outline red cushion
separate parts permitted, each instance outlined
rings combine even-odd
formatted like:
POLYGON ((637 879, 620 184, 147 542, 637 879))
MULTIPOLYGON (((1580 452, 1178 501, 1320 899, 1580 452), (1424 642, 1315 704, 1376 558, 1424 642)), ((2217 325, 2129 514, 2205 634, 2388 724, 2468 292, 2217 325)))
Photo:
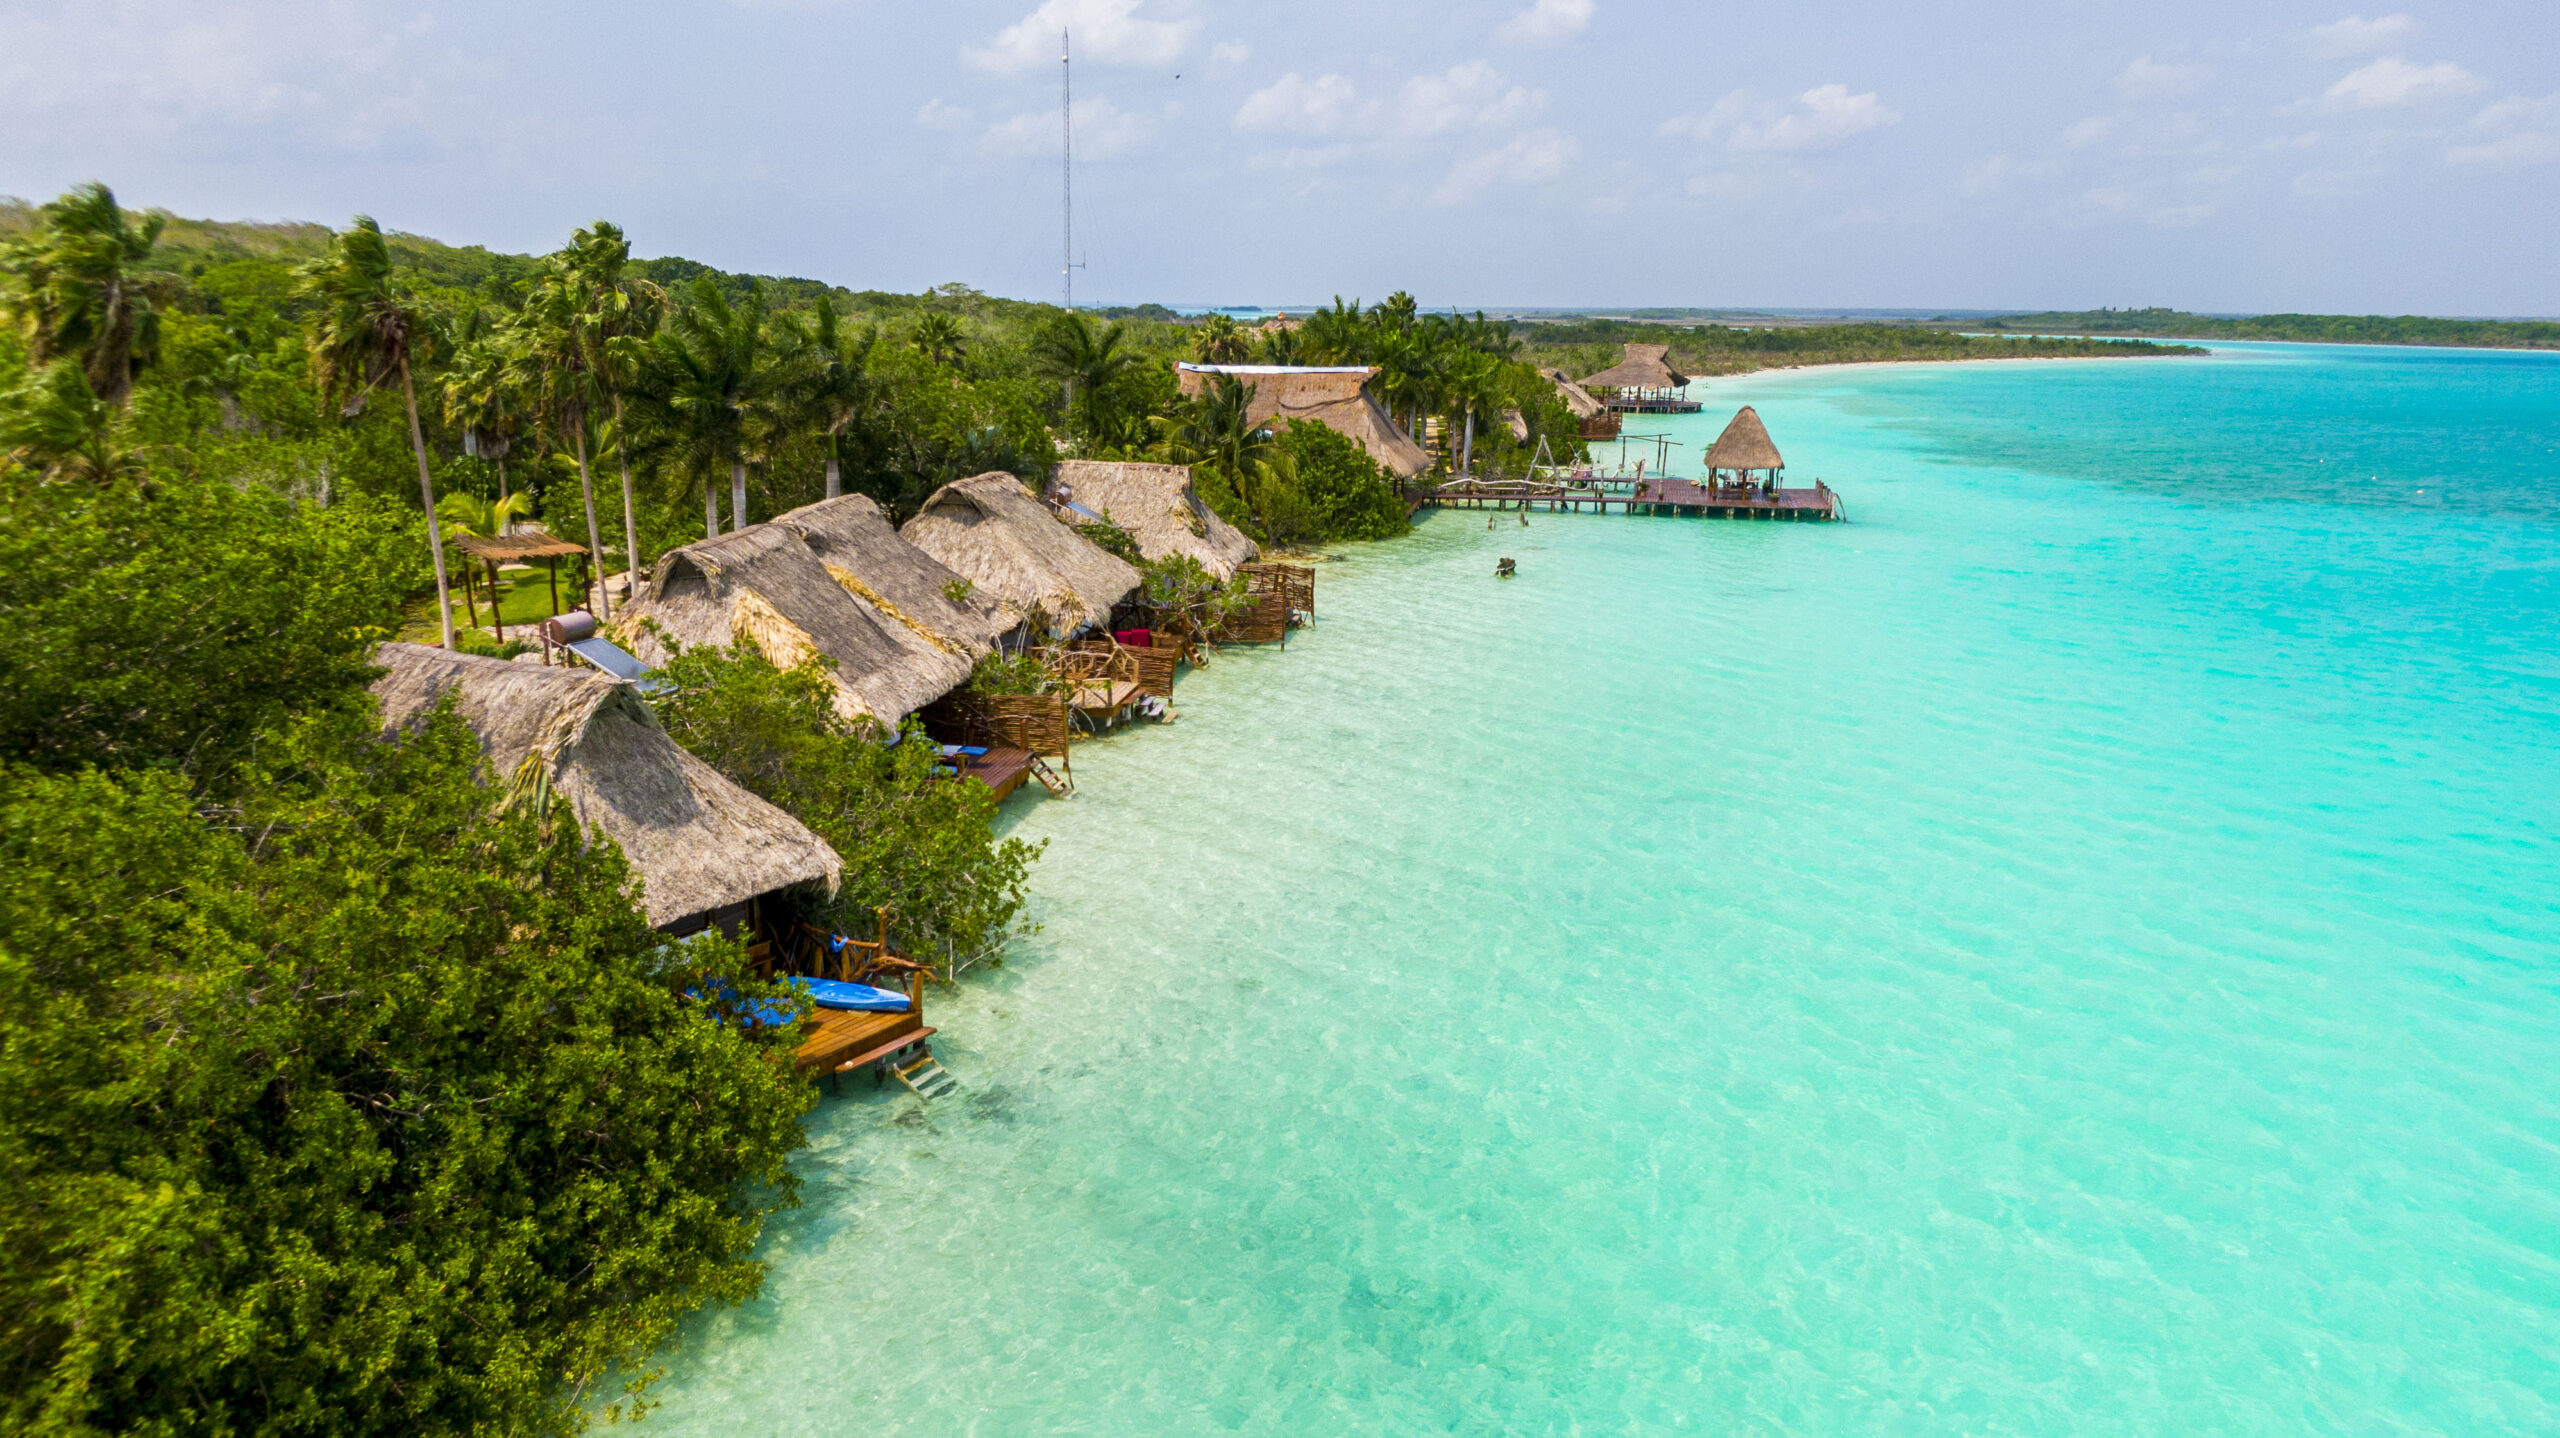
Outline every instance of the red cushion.
POLYGON ((1131 647, 1140 648, 1151 647, 1151 630, 1144 628, 1116 631, 1114 637, 1120 644, 1131 647))

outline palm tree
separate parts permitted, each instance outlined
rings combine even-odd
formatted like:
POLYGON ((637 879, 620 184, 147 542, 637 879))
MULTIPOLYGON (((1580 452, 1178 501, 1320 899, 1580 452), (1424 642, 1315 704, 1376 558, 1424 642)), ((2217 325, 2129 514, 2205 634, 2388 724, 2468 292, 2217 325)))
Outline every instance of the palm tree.
POLYGON ((511 493, 505 461, 522 429, 526 405, 518 374, 503 335, 492 330, 483 311, 475 309, 456 338, 443 383, 445 422, 462 427, 470 449, 496 466, 501 498, 511 493))
POLYGON ((335 236, 324 256, 297 269, 300 294, 314 306, 304 325, 314 373, 326 399, 351 404, 397 374, 405 404, 433 560, 443 648, 454 647, 449 590, 434 491, 417 408, 411 363, 426 356, 432 333, 423 309, 394 275, 386 241, 376 221, 360 214, 346 231, 335 236))
POLYGON ((1306 362, 1322 364, 1353 364, 1370 362, 1379 327, 1355 300, 1346 303, 1338 294, 1330 307, 1314 311, 1299 331, 1298 347, 1306 362))
POLYGON ((910 337, 910 345, 931 363, 956 369, 965 359, 966 343, 964 334, 957 320, 949 314, 930 310, 918 318, 910 337))
POLYGON ((1238 495, 1257 516, 1267 537, 1278 488, 1291 478, 1290 463, 1271 428, 1249 418, 1250 392, 1232 376, 1215 375, 1200 393, 1179 404, 1172 415, 1156 420, 1169 452, 1181 462, 1210 464, 1228 477, 1238 495))
POLYGON ((1070 433, 1090 441, 1105 441, 1118 426, 1120 392, 1142 363, 1136 354, 1123 348, 1126 338, 1122 325, 1110 323, 1098 331, 1081 312, 1068 311, 1055 315, 1031 341, 1028 358, 1035 373, 1063 383, 1065 415, 1070 433))
POLYGON ((31 372, 17 388, 0 398, 0 469, 10 464, 27 468, 52 481, 78 480, 104 487, 123 479, 145 480, 148 471, 140 450, 129 445, 120 408, 95 394, 80 364, 66 356, 31 372))
MULTIPOLYGON (((843 432, 870 403, 872 386, 866 373, 870 354, 878 335, 872 328, 845 330, 831 301, 820 299, 797 346, 802 361, 794 375, 794 398, 816 423, 823 424, 826 437, 825 497, 831 499, 842 494, 840 449, 843 432)), ((927 320, 940 320, 952 328, 956 350, 956 328, 945 315, 926 315, 927 320)), ((925 348, 920 324, 917 348, 925 348)))
MULTIPOLYGON (((619 227, 601 220, 574 232, 566 254, 568 270, 577 275, 593 301, 599 347, 595 371, 613 407, 613 430, 620 471, 626 547, 626 585, 637 586, 639 569, 636 530, 636 503, 630 465, 630 446, 625 440, 624 394, 636 380, 641 346, 656 332, 668 305, 665 291, 652 282, 627 275, 630 245, 619 227)), ((602 565, 599 553, 597 571, 601 588, 602 565)))
POLYGON ((1208 364, 1241 363, 1250 352, 1251 341, 1246 331, 1229 315, 1222 313, 1211 313, 1202 320, 1193 338, 1195 360, 1208 364))
POLYGON ((1461 416, 1461 444, 1457 470, 1463 475, 1471 473, 1472 440, 1477 413, 1498 411, 1505 397, 1499 383, 1500 367, 1494 359, 1480 352, 1463 351, 1452 357, 1444 370, 1446 389, 1443 397, 1451 412, 1461 416))
POLYGON ((93 394, 109 405, 122 406, 137 376, 156 357, 159 315, 153 300, 172 283, 171 277, 143 270, 165 225, 165 216, 151 215, 135 227, 105 185, 91 181, 42 206, 37 233, 8 245, 0 261, 10 281, 0 293, 0 311, 20 334, 29 362, 39 365, 68 356, 79 360, 93 394))
POLYGON ((1380 397, 1402 425, 1419 440, 1418 416, 1426 411, 1436 391, 1437 356, 1433 352, 1426 332, 1413 329, 1388 327, 1377 331, 1368 360, 1380 370, 1375 381, 1380 397))
MULTIPOLYGON (((556 255, 533 289, 510 335, 510 347, 536 401, 537 411, 556 437, 569 441, 580 478, 590 559, 601 557, 601 539, 594 497, 588 442, 589 421, 600 394, 599 372, 605 346, 597 322, 601 302, 582 273, 556 255)), ((611 599, 599 586, 599 616, 611 620, 611 599)))
POLYGON ((666 446, 680 468, 702 486, 707 538, 719 534, 717 494, 711 477, 724 462, 731 472, 733 530, 745 524, 745 467, 748 450, 769 417, 781 377, 765 322, 767 302, 761 282, 750 281, 746 304, 732 306, 711 275, 698 275, 687 293, 687 302, 675 310, 647 348, 643 375, 633 394, 664 433, 666 446))

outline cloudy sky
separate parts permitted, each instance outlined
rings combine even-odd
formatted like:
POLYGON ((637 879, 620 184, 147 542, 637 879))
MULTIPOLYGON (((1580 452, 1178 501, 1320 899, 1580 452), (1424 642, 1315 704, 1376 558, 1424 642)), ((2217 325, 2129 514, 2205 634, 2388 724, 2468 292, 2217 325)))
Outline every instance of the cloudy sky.
POLYGON ((948 280, 1035 298, 1058 293, 1058 31, 1074 31, 1080 299, 1274 304, 1409 288, 1429 304, 2018 307, 2168 304, 2197 308, 2560 315, 2560 26, 2550 0, 2476 0, 2370 13, 2293 0, 1744 0, 1680 6, 1624 0, 935 0, 511 0, 0 0, 0 192, 42 198, 86 177, 192 216, 341 220, 354 210, 449 241, 537 251, 599 215, 624 223, 642 252, 905 291, 948 280))

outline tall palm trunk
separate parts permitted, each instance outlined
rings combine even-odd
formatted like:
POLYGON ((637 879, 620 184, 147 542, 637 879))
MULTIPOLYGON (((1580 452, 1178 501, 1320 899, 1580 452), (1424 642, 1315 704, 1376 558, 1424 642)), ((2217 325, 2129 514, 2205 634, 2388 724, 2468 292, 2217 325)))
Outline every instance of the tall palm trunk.
MULTIPOLYGON (((622 399, 618 391, 614 394, 616 447, 619 462, 626 546, 626 604, 637 593, 638 567, 636 532, 636 504, 628 454, 629 448, 625 426, 622 399)), ((604 582, 599 574, 599 587, 604 582)))
POLYGON ((581 481, 589 543, 589 555, 596 573, 596 599, 598 617, 609 623, 612 616, 610 597, 604 590, 601 573, 601 543, 581 407, 572 411, 572 427, 575 438, 575 452, 581 481))
POLYGON ((1474 408, 1471 403, 1466 409, 1462 437, 1460 471, 1462 475, 1471 474, 1473 419, 1474 408))
POLYGON ((840 461, 831 444, 825 467, 825 498, 834 499, 841 495, 840 461))
POLYGON ((707 473, 703 480, 703 496, 706 539, 716 539, 720 533, 718 492, 707 473))
POLYGON ((442 647, 451 651, 455 646, 455 633, 450 610, 450 594, 434 492, 414 394, 414 387, 407 357, 404 352, 399 362, 409 429, 420 480, 436 583, 442 647))
POLYGON ((742 457, 733 458, 731 477, 731 533, 745 527, 747 507, 746 463, 742 457))

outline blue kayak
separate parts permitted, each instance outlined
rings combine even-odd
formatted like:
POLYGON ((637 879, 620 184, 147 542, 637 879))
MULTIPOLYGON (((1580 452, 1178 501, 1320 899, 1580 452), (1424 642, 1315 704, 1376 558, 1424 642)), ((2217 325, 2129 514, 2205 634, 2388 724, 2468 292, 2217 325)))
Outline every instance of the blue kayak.
POLYGON ((880 1013, 904 1013, 910 1010, 910 999, 903 993, 848 981, 793 977, 787 981, 807 992, 815 1004, 823 1008, 880 1013))

